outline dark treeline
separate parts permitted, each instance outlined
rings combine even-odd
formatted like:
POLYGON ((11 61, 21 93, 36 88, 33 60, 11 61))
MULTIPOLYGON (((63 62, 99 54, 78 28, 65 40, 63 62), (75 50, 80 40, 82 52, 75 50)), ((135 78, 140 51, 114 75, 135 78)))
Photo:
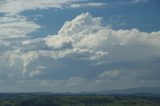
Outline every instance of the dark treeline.
POLYGON ((45 95, 23 94, 10 94, 4 95, 6 94, 0 94, 0 106, 160 106, 160 101, 159 103, 160 97, 153 97, 129 96, 65 96, 45 95))

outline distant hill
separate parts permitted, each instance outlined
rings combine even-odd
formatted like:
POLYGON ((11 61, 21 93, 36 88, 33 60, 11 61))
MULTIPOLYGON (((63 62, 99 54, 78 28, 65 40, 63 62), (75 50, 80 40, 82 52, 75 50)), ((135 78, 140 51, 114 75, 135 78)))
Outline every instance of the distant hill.
POLYGON ((20 93, 0 93, 0 98, 3 97, 1 98, 7 97, 5 98, 10 97, 10 98, 19 97, 21 95, 28 95, 32 96, 32 95, 34 96, 35 95, 39 96, 37 95, 63 95, 61 96, 66 95, 66 96, 69 95, 73 96, 76 95, 74 96, 79 95, 91 95, 89 96, 96 95, 126 95, 133 96, 131 95, 136 96, 149 96, 160 97, 160 87, 139 87, 141 88, 136 88, 120 89, 108 90, 100 91, 84 92, 77 93, 69 92, 51 93, 53 92, 36 92, 20 93))
POLYGON ((120 94, 129 95, 133 94, 142 95, 160 95, 160 87, 142 87, 140 88, 134 88, 122 89, 108 90, 100 91, 96 92, 92 92, 92 93, 105 95, 120 94))
POLYGON ((100 91, 86 92, 74 93, 70 92, 58 93, 52 93, 55 95, 126 95, 141 96, 149 96, 160 97, 160 88, 158 87, 142 87, 140 88, 136 88, 120 89, 108 90, 100 91))

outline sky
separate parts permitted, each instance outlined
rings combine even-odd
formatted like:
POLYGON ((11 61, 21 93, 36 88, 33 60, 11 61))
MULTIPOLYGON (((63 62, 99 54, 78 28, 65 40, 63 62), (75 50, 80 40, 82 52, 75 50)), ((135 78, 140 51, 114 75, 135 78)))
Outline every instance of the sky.
POLYGON ((98 91, 114 89, 120 89, 142 87, 160 87, 160 12, 159 14, 160 6, 160 0, 0 0, 0 92, 83 92, 98 91))

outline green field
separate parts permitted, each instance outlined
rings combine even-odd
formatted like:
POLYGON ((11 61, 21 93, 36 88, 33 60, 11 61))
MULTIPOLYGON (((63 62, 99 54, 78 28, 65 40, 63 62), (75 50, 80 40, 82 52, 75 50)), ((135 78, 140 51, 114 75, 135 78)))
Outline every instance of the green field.
POLYGON ((149 97, 131 96, 63 96, 45 95, 24 95, 20 94, 15 96, 11 95, 5 96, 1 96, 0 101, 0 106, 160 106, 160 101, 159 103, 160 97, 149 97))

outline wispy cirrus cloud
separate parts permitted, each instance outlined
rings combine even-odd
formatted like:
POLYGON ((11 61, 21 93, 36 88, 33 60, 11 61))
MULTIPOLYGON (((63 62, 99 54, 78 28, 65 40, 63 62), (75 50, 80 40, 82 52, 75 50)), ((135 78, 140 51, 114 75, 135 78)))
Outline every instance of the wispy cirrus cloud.
POLYGON ((127 0, 129 1, 118 2, 118 4, 132 4, 145 3, 149 2, 149 0, 127 0))
POLYGON ((42 9, 57 8, 61 9, 61 8, 78 7, 96 7, 103 6, 106 4, 104 3, 99 3, 101 2, 96 3, 92 2, 88 3, 89 2, 85 3, 82 3, 86 1, 87 0, 44 0, 46 1, 42 0, 26 0, 28 1, 24 0, 2 0, 0 3, 0 12, 6 13, 7 15, 11 15, 18 14, 24 11, 33 10, 42 9))
POLYGON ((22 16, 18 16, 18 15, 13 17, 7 16, 0 17, 0 39, 8 38, 23 37, 32 32, 37 30, 37 29, 41 28, 41 26, 37 24, 32 21, 29 21, 26 17, 22 16))
POLYGON ((70 7, 73 8, 87 7, 99 7, 106 6, 108 4, 106 3, 78 3, 76 4, 71 4, 70 7))
POLYGON ((0 12, 2 12, 6 13, 10 15, 18 14, 24 11, 31 10, 41 9, 56 8, 62 8, 63 6, 64 5, 72 1, 73 0, 60 0, 62 1, 56 0, 31 0, 26 1, 24 0, 3 0, 2 2, 1 0, 0 7, 0 12))

